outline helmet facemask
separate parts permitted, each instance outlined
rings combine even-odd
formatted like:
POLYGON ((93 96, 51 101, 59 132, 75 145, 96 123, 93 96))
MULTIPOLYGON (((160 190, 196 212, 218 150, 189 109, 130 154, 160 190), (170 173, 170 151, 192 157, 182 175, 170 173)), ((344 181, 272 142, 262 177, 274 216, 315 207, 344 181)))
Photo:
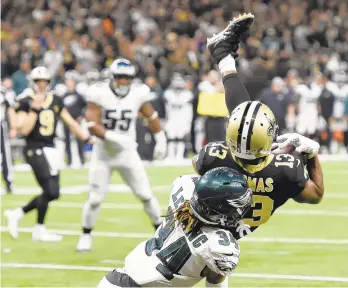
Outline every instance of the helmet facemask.
POLYGON ((131 84, 132 84, 133 77, 128 75, 112 75, 111 83, 111 87, 115 94, 118 96, 122 98, 126 96, 129 93, 131 84))

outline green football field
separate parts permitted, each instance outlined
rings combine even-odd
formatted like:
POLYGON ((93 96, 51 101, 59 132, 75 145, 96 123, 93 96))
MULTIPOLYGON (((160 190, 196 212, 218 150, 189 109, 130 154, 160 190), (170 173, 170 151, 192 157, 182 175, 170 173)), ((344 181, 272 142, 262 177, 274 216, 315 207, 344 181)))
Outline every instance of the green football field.
MULTIPOLYGON (((75 249, 80 231, 80 223, 82 206, 87 197, 87 170, 63 170, 61 177, 62 195, 59 201, 52 204, 47 217, 47 226, 64 235, 63 241, 58 243, 48 243, 32 242, 30 232, 35 222, 36 212, 27 215, 21 222, 21 232, 18 240, 13 240, 6 231, 6 224, 2 215, 1 222, 1 287, 95 287, 103 276, 114 267, 122 266, 123 261, 128 252, 140 242, 151 236, 153 229, 138 200, 129 191, 116 173, 112 176, 110 191, 105 200, 94 231, 93 250, 89 253, 77 253, 75 249)), ((284 206, 265 224, 254 233, 241 241, 241 254, 240 263, 229 282, 230 287, 348 287, 348 162, 325 162, 324 166, 325 184, 325 198, 319 205, 300 204, 290 201, 284 206)), ((155 192, 164 210, 167 202, 171 182, 179 175, 192 173, 191 167, 152 167, 147 170, 155 192)), ((31 172, 16 172, 14 181, 18 195, 1 195, 1 210, 25 204, 35 194, 39 192, 31 172)), ((204 287, 204 282, 199 284, 204 287)))

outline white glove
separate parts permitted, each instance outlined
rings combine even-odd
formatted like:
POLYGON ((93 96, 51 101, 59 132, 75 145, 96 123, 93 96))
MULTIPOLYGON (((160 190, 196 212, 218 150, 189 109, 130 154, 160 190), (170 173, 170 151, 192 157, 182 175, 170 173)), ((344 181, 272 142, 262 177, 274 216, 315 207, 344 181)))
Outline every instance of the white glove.
POLYGON ((251 234, 253 232, 250 229, 250 225, 245 224, 242 220, 239 220, 236 227, 236 231, 239 235, 240 238, 242 238, 247 235, 251 234))
POLYGON ((296 147, 296 151, 299 153, 303 153, 307 154, 307 158, 310 159, 314 157, 318 152, 320 147, 319 143, 299 134, 295 133, 286 133, 288 134, 284 134, 277 137, 276 143, 274 143, 274 146, 276 146, 280 149, 282 149, 289 145, 296 147))
POLYGON ((154 137, 156 141, 156 145, 154 149, 154 158, 158 159, 162 159, 166 156, 167 148, 167 140, 164 131, 160 131, 160 132, 154 134, 154 137))

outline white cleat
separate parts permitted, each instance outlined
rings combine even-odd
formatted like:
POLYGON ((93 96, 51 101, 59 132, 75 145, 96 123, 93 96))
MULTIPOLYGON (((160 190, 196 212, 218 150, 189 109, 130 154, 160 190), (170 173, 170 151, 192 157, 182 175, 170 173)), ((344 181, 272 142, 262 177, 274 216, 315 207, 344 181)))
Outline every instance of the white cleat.
POLYGON ((62 239, 62 235, 57 234, 46 229, 47 228, 43 225, 37 225, 32 233, 32 239, 33 241, 50 242, 60 242, 62 239))
POLYGON ((79 241, 76 248, 78 252, 86 252, 91 250, 92 246, 92 238, 90 234, 82 234, 79 239, 79 241))
POLYGON ((12 210, 6 210, 4 213, 5 218, 6 216, 7 222, 8 231, 13 238, 16 239, 18 238, 18 227, 19 223, 22 218, 24 214, 22 209, 21 208, 17 208, 12 210))

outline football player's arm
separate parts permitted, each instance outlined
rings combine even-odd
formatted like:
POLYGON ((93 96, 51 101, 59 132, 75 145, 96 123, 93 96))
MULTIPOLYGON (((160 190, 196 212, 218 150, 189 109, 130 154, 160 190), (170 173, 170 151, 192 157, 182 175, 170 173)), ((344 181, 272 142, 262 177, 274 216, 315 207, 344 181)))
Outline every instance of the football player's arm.
POLYGON ((320 203, 323 197, 324 193, 323 175, 320 162, 317 155, 312 158, 308 159, 307 166, 307 170, 309 175, 309 179, 306 183, 303 191, 299 195, 294 198, 295 201, 301 203, 316 204, 320 203))
POLYGON ((154 110, 153 106, 150 103, 147 102, 143 103, 140 109, 141 114, 147 119, 149 127, 153 134, 156 142, 156 145, 154 151, 154 156, 158 158, 164 158, 167 148, 167 142, 166 137, 164 132, 161 128, 160 121, 158 114, 158 112, 154 110))
POLYGON ((88 129, 90 133, 91 134, 95 136, 103 139, 105 138, 106 128, 101 123, 101 119, 102 115, 101 110, 97 104, 93 103, 88 103, 87 105, 87 109, 85 117, 88 123, 88 129))
POLYGON ((207 166, 210 166, 206 163, 209 161, 205 161, 207 151, 210 149, 210 145, 209 143, 203 147, 200 152, 193 157, 192 162, 192 166, 196 173, 200 175, 202 175, 211 168, 207 166))
POLYGON ((65 107, 63 107, 60 113, 60 117, 68 127, 71 132, 75 134, 78 138, 85 142, 89 142, 92 144, 89 134, 83 130, 83 129, 80 125, 71 115, 65 107))
POLYGON ((16 117, 16 123, 18 131, 24 136, 25 136, 29 135, 35 126, 36 123, 38 118, 38 113, 40 112, 41 108, 39 104, 32 102, 30 106, 29 103, 29 96, 21 95, 18 96, 19 100, 15 105, 16 117))
POLYGON ((225 100, 227 108, 230 113, 240 104, 246 101, 250 101, 250 97, 244 85, 241 81, 238 75, 235 65, 235 61, 231 54, 221 60, 218 64, 219 70, 222 76, 225 93, 225 100))
POLYGON ((140 111, 144 118, 145 117, 147 119, 150 130, 155 134, 161 131, 160 120, 158 116, 158 112, 154 110, 153 106, 150 103, 146 102, 141 107, 140 111))
POLYGON ((8 111, 9 129, 9 138, 15 138, 17 135, 17 129, 18 125, 17 124, 16 113, 13 107, 9 106, 11 107, 8 107, 8 111))

